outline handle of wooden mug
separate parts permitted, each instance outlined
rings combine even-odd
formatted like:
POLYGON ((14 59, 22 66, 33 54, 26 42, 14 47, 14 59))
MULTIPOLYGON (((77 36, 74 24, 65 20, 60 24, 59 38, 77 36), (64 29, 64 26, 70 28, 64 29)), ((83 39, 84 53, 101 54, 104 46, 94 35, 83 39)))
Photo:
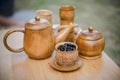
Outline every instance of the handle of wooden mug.
POLYGON ((7 41, 8 36, 13 33, 16 32, 20 32, 24 33, 24 30, 11 30, 7 32, 4 37, 3 40, 5 47, 12 52, 17 53, 21 52, 25 49, 24 48, 16 49, 11 48, 8 44, 7 41))

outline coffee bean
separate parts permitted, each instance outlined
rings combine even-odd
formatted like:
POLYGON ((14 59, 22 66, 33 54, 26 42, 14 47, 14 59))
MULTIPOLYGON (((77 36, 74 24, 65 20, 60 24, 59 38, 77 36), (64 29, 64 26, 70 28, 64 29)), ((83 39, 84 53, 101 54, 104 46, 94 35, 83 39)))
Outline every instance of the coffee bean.
POLYGON ((70 43, 65 43, 64 45, 60 45, 58 48, 58 50, 65 51, 72 51, 76 49, 75 45, 74 45, 70 43))

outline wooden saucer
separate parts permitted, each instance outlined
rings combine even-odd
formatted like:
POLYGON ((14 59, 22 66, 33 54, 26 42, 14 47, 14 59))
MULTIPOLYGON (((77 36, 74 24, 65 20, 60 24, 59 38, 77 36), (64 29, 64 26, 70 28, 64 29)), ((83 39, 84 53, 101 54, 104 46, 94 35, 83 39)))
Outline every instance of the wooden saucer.
POLYGON ((55 59, 56 58, 52 59, 51 64, 51 65, 55 70, 68 72, 69 71, 73 71, 79 69, 82 64, 82 61, 79 59, 77 60, 73 66, 62 66, 57 63, 55 59))
POLYGON ((100 53, 100 55, 89 57, 81 55, 79 55, 81 58, 88 59, 88 60, 97 59, 101 57, 102 55, 100 53))

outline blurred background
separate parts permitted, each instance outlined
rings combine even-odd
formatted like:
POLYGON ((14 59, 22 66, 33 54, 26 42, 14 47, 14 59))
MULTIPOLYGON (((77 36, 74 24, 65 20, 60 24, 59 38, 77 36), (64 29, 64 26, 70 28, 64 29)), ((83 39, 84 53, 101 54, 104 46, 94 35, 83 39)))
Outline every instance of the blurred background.
MULTIPOLYGON (((92 26, 97 30, 101 32, 102 32, 103 36, 105 39, 106 44, 105 47, 105 51, 113 60, 116 63, 120 66, 120 0, 0 0, 0 6, 1 4, 0 11, 0 21, 1 25, 0 26, 0 30, 14 28, 10 25, 17 25, 17 27, 24 27, 24 23, 28 20, 35 17, 36 13, 36 10, 41 9, 48 9, 52 11, 53 13, 53 24, 59 24, 60 21, 59 16, 59 7, 62 5, 74 5, 75 7, 75 22, 79 24, 83 30, 88 28, 88 26, 92 26), (4 25, 7 24, 9 25, 4 25)), ((16 28, 15 26, 13 27, 16 28)))

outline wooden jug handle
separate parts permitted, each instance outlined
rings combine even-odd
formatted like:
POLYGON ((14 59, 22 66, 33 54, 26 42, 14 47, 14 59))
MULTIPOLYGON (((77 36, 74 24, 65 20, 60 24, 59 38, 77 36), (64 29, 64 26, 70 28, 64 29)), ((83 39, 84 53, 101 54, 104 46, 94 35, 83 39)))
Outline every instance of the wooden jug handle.
POLYGON ((24 30, 9 30, 5 35, 3 39, 3 42, 5 46, 8 50, 12 52, 17 53, 24 51, 24 49, 22 48, 18 49, 14 49, 9 46, 7 42, 7 39, 9 35, 15 32, 20 32, 24 33, 24 30))

